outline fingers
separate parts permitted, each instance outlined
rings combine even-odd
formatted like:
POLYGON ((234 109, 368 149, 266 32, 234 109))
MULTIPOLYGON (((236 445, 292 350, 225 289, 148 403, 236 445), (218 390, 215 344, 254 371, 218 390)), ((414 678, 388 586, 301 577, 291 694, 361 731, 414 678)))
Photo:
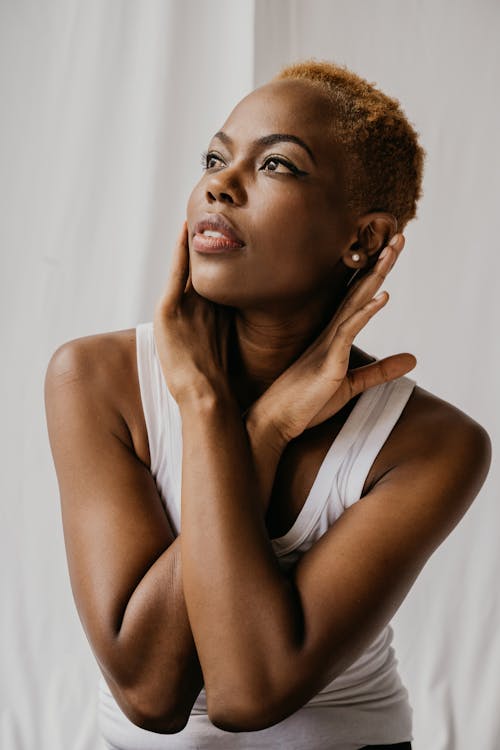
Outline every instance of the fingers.
POLYGON ((363 287, 363 282, 367 282, 376 279, 380 281, 379 286, 384 281, 388 274, 392 269, 405 245, 405 237, 401 234, 395 234, 390 241, 390 242, 381 252, 374 267, 370 273, 359 282, 359 287, 363 287))
POLYGON ((162 299, 162 305, 166 308, 176 305, 184 293, 189 282, 189 260, 188 237, 187 222, 184 222, 182 229, 177 239, 172 257, 168 279, 164 295, 162 299))
POLYGON ((388 245, 383 249, 373 269, 362 279, 357 284, 346 298, 344 305, 347 308, 351 309, 357 305, 362 304, 380 288, 380 287, 395 264, 404 245, 404 238, 400 235, 396 235, 396 244, 392 246, 388 245))
POLYGON ((346 297, 331 322, 331 333, 334 335, 339 325, 363 305, 370 300, 380 287, 393 267, 401 252, 405 243, 403 234, 396 234, 392 239, 393 244, 385 247, 381 253, 372 271, 355 285, 346 297))
POLYGON ((398 254, 402 251, 405 245, 405 239, 404 235, 400 233, 396 233, 390 240, 391 245, 390 246, 394 248, 398 254))
POLYGON ((347 373, 347 377, 350 383, 350 388, 352 397, 372 387, 395 379, 404 375, 416 367, 417 362, 416 358, 411 353, 402 353, 400 354, 392 355, 379 361, 352 370, 347 373))
POLYGON ((389 296, 388 291, 383 291, 367 302, 363 307, 341 323, 338 327, 336 331, 326 357, 326 361, 331 363, 334 371, 333 376, 335 378, 344 377, 348 364, 351 347, 355 337, 375 314, 387 303, 389 296))
MULTIPOLYGON (((383 291, 372 297, 382 283, 393 266, 404 244, 404 238, 400 235, 395 238, 393 245, 386 246, 384 256, 379 258, 375 267, 357 291, 342 308, 330 335, 330 344, 326 359, 330 362, 336 372, 332 373, 334 378, 338 378, 341 373, 347 371, 351 349, 354 339, 376 313, 383 308, 389 299, 388 291, 383 291)), ((358 387, 362 390, 375 384, 398 377, 414 368, 417 360, 409 353, 392 357, 360 369, 356 376, 348 376, 351 388, 358 387)))

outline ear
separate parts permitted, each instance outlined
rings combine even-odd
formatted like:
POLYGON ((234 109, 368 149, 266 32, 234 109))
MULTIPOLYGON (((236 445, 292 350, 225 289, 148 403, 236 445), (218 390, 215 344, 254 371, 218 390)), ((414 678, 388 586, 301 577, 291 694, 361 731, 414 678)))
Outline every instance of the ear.
POLYGON ((344 255, 343 259, 345 264, 349 267, 360 269, 374 264, 377 254, 383 249, 390 239, 397 231, 397 221, 393 214, 385 212, 370 212, 358 218, 357 225, 357 238, 350 246, 348 251, 344 255), (356 260, 352 259, 353 253, 356 260))

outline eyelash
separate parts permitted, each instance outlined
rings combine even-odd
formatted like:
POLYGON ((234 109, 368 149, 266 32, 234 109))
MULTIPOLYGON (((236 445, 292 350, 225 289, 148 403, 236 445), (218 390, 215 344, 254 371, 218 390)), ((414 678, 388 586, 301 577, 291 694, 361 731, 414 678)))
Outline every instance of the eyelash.
POLYGON ((208 165, 208 161, 209 157, 215 156, 218 160, 222 158, 212 152, 208 151, 203 151, 201 155, 201 165, 204 170, 205 170, 209 169, 208 165))
MULTIPOLYGON (((294 165, 281 157, 273 156, 269 156, 264 160, 263 167, 270 161, 274 161, 286 167, 290 172, 296 176, 306 175, 307 173, 299 169, 294 165)), ((201 155, 201 165, 204 170, 208 170, 214 168, 208 166, 208 162, 211 157, 213 157, 222 162, 222 157, 215 152, 211 151, 204 151, 201 155)))

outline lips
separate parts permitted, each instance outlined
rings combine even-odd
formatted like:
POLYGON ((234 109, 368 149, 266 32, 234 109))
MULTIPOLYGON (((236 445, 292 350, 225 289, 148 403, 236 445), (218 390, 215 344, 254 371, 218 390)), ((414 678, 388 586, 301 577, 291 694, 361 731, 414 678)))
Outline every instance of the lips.
POLYGON ((244 241, 239 237, 235 229, 227 219, 219 214, 207 214, 204 218, 196 223, 194 228, 193 245, 194 249, 200 252, 218 252, 226 250, 232 250, 240 248, 245 245, 244 241))

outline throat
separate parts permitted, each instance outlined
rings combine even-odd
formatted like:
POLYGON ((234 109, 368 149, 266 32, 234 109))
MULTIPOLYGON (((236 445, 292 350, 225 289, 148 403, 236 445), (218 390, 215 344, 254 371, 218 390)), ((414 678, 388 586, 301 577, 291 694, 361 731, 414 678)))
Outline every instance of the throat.
POLYGON ((287 320, 257 325, 239 317, 232 321, 232 328, 229 335, 229 343, 227 353, 227 371, 232 390, 243 412, 262 395, 283 372, 300 356, 319 333, 318 324, 310 321, 305 325, 303 315, 299 325, 287 320))

